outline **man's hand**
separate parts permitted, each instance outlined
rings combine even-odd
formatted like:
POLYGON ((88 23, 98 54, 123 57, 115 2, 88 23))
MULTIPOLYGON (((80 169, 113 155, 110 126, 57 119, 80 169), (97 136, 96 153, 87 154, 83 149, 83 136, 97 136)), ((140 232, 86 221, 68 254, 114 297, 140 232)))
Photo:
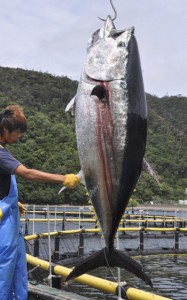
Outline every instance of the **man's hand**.
POLYGON ((25 215, 26 211, 26 209, 24 205, 22 205, 19 201, 18 204, 19 209, 20 213, 20 217, 21 216, 25 215))
POLYGON ((63 183, 64 186, 70 188, 74 188, 80 183, 80 179, 77 175, 73 174, 67 174, 66 176, 65 174, 65 179, 63 183))

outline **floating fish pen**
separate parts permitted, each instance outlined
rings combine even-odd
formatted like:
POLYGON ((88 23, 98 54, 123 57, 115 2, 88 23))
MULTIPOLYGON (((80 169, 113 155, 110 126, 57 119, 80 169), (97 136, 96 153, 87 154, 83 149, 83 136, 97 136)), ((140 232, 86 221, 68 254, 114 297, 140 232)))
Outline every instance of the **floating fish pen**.
MULTIPOLYGON (((34 206, 32 208, 28 207, 25 217, 21 219, 26 243, 28 267, 29 278, 39 283, 48 285, 65 290, 66 286, 64 282, 70 272, 72 267, 83 258, 98 250, 102 249, 105 244, 100 227, 94 213, 87 208, 77 208, 51 207, 41 208, 34 206)), ((180 254, 187 253, 187 236, 186 219, 183 212, 162 212, 150 211, 143 214, 142 210, 137 213, 126 213, 123 217, 116 235, 116 242, 118 249, 127 252, 130 256, 139 255, 168 254, 180 254)), ((122 299, 137 299, 141 300, 152 299, 168 299, 153 294, 144 292, 131 287, 127 284, 121 284, 86 274, 74 279, 78 282, 115 295, 119 294, 117 289, 121 288, 122 299)), ((30 291, 38 293, 36 286, 30 285, 30 291)), ((43 299, 54 299, 52 298, 40 298, 43 299)))

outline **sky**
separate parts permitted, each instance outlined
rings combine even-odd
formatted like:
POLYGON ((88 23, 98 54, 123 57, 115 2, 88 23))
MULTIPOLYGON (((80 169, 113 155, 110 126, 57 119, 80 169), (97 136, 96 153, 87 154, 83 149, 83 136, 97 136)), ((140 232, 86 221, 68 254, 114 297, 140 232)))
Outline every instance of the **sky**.
MULTIPOLYGON (((28 70, 32 70, 46 72, 56 76, 67 76, 74 80, 79 80, 81 73, 83 69, 86 56, 87 43, 93 32, 100 28, 103 23, 98 17, 105 18, 109 15, 114 15, 109 0, 0 0, 0 66, 5 67, 22 68, 28 70)), ((146 92, 161 97, 167 95, 180 95, 187 96, 187 6, 187 0, 112 0, 117 11, 117 17, 114 22, 117 30, 123 29, 135 26, 135 35, 138 42, 145 89, 146 92)))

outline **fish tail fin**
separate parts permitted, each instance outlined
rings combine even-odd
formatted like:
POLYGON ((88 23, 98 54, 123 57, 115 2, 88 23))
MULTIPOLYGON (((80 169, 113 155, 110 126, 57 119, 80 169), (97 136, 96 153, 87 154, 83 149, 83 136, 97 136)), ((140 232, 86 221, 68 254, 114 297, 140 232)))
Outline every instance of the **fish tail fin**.
POLYGON ((152 283, 150 279, 145 273, 143 270, 141 265, 130 257, 121 251, 117 250, 113 248, 109 250, 107 248, 103 248, 105 249, 100 250, 86 258, 82 260, 81 261, 81 262, 77 264, 70 274, 67 276, 66 281, 73 279, 83 274, 91 271, 99 267, 105 266, 110 267, 118 267, 123 268, 131 272, 141 279, 145 282, 152 287, 153 287, 152 283))
POLYGON ((142 267, 138 262, 133 259, 128 255, 121 251, 116 249, 112 249, 110 254, 111 266, 119 267, 125 269, 130 272, 132 273, 141 279, 146 283, 152 287, 154 287, 153 286, 152 282, 148 276, 144 271, 142 267))
POLYGON ((105 264, 105 259, 103 249, 96 252, 88 257, 81 259, 81 261, 77 264, 76 265, 69 275, 67 276, 66 281, 68 281, 77 277, 83 274, 91 271, 101 266, 104 266, 105 264))

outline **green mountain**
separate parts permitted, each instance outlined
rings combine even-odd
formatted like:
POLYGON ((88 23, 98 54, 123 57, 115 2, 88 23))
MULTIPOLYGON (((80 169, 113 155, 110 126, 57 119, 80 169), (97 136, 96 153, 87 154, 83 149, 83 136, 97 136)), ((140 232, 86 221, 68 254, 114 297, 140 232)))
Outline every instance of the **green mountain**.
MULTIPOLYGON (((80 169, 79 161, 76 146, 74 118, 64 111, 67 104, 76 92, 78 82, 71 80, 65 76, 63 77, 53 76, 47 73, 0 67, 0 110, 10 104, 18 104, 22 106, 27 117, 29 128, 26 134, 22 138, 21 142, 10 146, 9 149, 13 155, 25 165, 30 168, 34 168, 48 172, 65 174, 74 172, 77 173, 80 169)), ((143 202, 148 201, 162 201, 168 204, 170 200, 176 201, 180 199, 184 199, 184 190, 187 186, 186 179, 186 162, 187 154, 185 116, 187 109, 187 98, 180 96, 166 97, 160 98, 147 94, 148 110, 148 135, 146 157, 158 174, 160 181, 160 186, 151 178, 143 172, 137 185, 133 198, 143 202)), ((19 189, 19 197, 23 202, 59 204, 61 203, 78 204, 86 204, 88 200, 84 187, 79 187, 73 190, 67 190, 58 196, 59 185, 35 183, 17 178, 19 189)))

